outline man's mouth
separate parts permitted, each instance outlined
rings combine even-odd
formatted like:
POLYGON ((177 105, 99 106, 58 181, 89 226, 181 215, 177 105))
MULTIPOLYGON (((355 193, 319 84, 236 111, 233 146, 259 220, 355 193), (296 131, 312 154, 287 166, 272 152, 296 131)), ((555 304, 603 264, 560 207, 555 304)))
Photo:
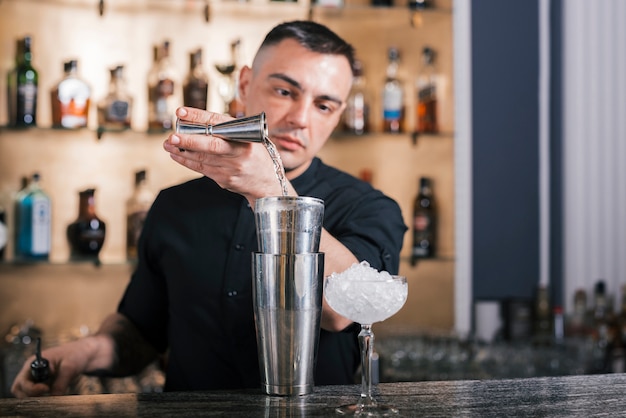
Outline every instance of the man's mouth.
POLYGON ((297 138, 290 136, 279 135, 272 138, 272 142, 278 147, 285 150, 290 151, 295 151, 301 149, 305 147, 301 140, 297 138))

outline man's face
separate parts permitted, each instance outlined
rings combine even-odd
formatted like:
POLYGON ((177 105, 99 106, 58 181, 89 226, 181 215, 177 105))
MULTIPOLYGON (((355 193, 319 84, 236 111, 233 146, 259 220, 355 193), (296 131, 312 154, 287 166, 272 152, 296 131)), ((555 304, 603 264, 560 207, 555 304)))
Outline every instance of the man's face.
POLYGON ((242 70, 240 84, 241 97, 245 104, 247 115, 253 115, 264 111, 266 115, 270 139, 278 149, 288 177, 293 178, 305 171, 312 159, 327 140, 339 120, 351 87, 352 73, 348 60, 344 56, 323 54, 312 52, 303 47, 293 40, 287 39, 276 45, 260 51, 255 60, 252 70, 246 67, 242 70))

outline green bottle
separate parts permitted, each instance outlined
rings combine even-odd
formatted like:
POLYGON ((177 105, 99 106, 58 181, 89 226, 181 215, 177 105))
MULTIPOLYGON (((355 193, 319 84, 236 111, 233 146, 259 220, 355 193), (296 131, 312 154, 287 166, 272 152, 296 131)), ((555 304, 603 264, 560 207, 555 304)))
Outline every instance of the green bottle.
POLYGON ((17 41, 16 66, 8 75, 8 95, 9 125, 16 127, 27 127, 36 126, 36 113, 38 90, 38 73, 32 65, 32 59, 31 44, 32 40, 30 36, 27 36, 22 39, 17 41))

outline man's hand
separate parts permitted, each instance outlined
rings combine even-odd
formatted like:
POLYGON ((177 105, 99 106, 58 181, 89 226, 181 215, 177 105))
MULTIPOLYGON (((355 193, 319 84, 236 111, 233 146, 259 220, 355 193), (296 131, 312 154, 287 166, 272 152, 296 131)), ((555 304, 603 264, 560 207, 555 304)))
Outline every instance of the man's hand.
POLYGON ((41 356, 48 360, 50 376, 48 381, 36 383, 31 374, 31 364, 35 359, 34 355, 27 360, 13 382, 11 392, 18 398, 47 395, 65 395, 71 385, 81 374, 99 367, 103 367, 107 364, 96 361, 97 353, 102 352, 103 347, 113 345, 112 340, 105 336, 91 336, 43 351, 41 356))
MULTIPOLYGON (((170 155, 173 160, 190 169, 211 178, 223 188, 242 195, 254 206, 254 201, 260 197, 282 195, 282 190, 276 175, 275 167, 265 146, 261 143, 232 142, 216 137, 201 135, 187 135, 172 133, 164 143, 164 148, 170 155)), ((177 110, 177 116, 187 121, 212 125, 232 119, 228 116, 204 111, 198 109, 182 107, 177 110)), ((296 193, 290 186, 290 194, 296 193)))

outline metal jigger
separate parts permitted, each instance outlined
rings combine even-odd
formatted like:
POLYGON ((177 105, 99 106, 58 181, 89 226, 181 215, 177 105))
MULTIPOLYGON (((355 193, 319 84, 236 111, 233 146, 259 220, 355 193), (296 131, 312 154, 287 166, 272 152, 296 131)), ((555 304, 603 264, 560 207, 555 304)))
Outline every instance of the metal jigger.
POLYGON ((262 142, 263 138, 268 136, 265 112, 256 115, 232 120, 215 125, 205 124, 176 120, 176 133, 185 134, 199 134, 208 135, 221 138, 228 141, 245 142, 262 142))

